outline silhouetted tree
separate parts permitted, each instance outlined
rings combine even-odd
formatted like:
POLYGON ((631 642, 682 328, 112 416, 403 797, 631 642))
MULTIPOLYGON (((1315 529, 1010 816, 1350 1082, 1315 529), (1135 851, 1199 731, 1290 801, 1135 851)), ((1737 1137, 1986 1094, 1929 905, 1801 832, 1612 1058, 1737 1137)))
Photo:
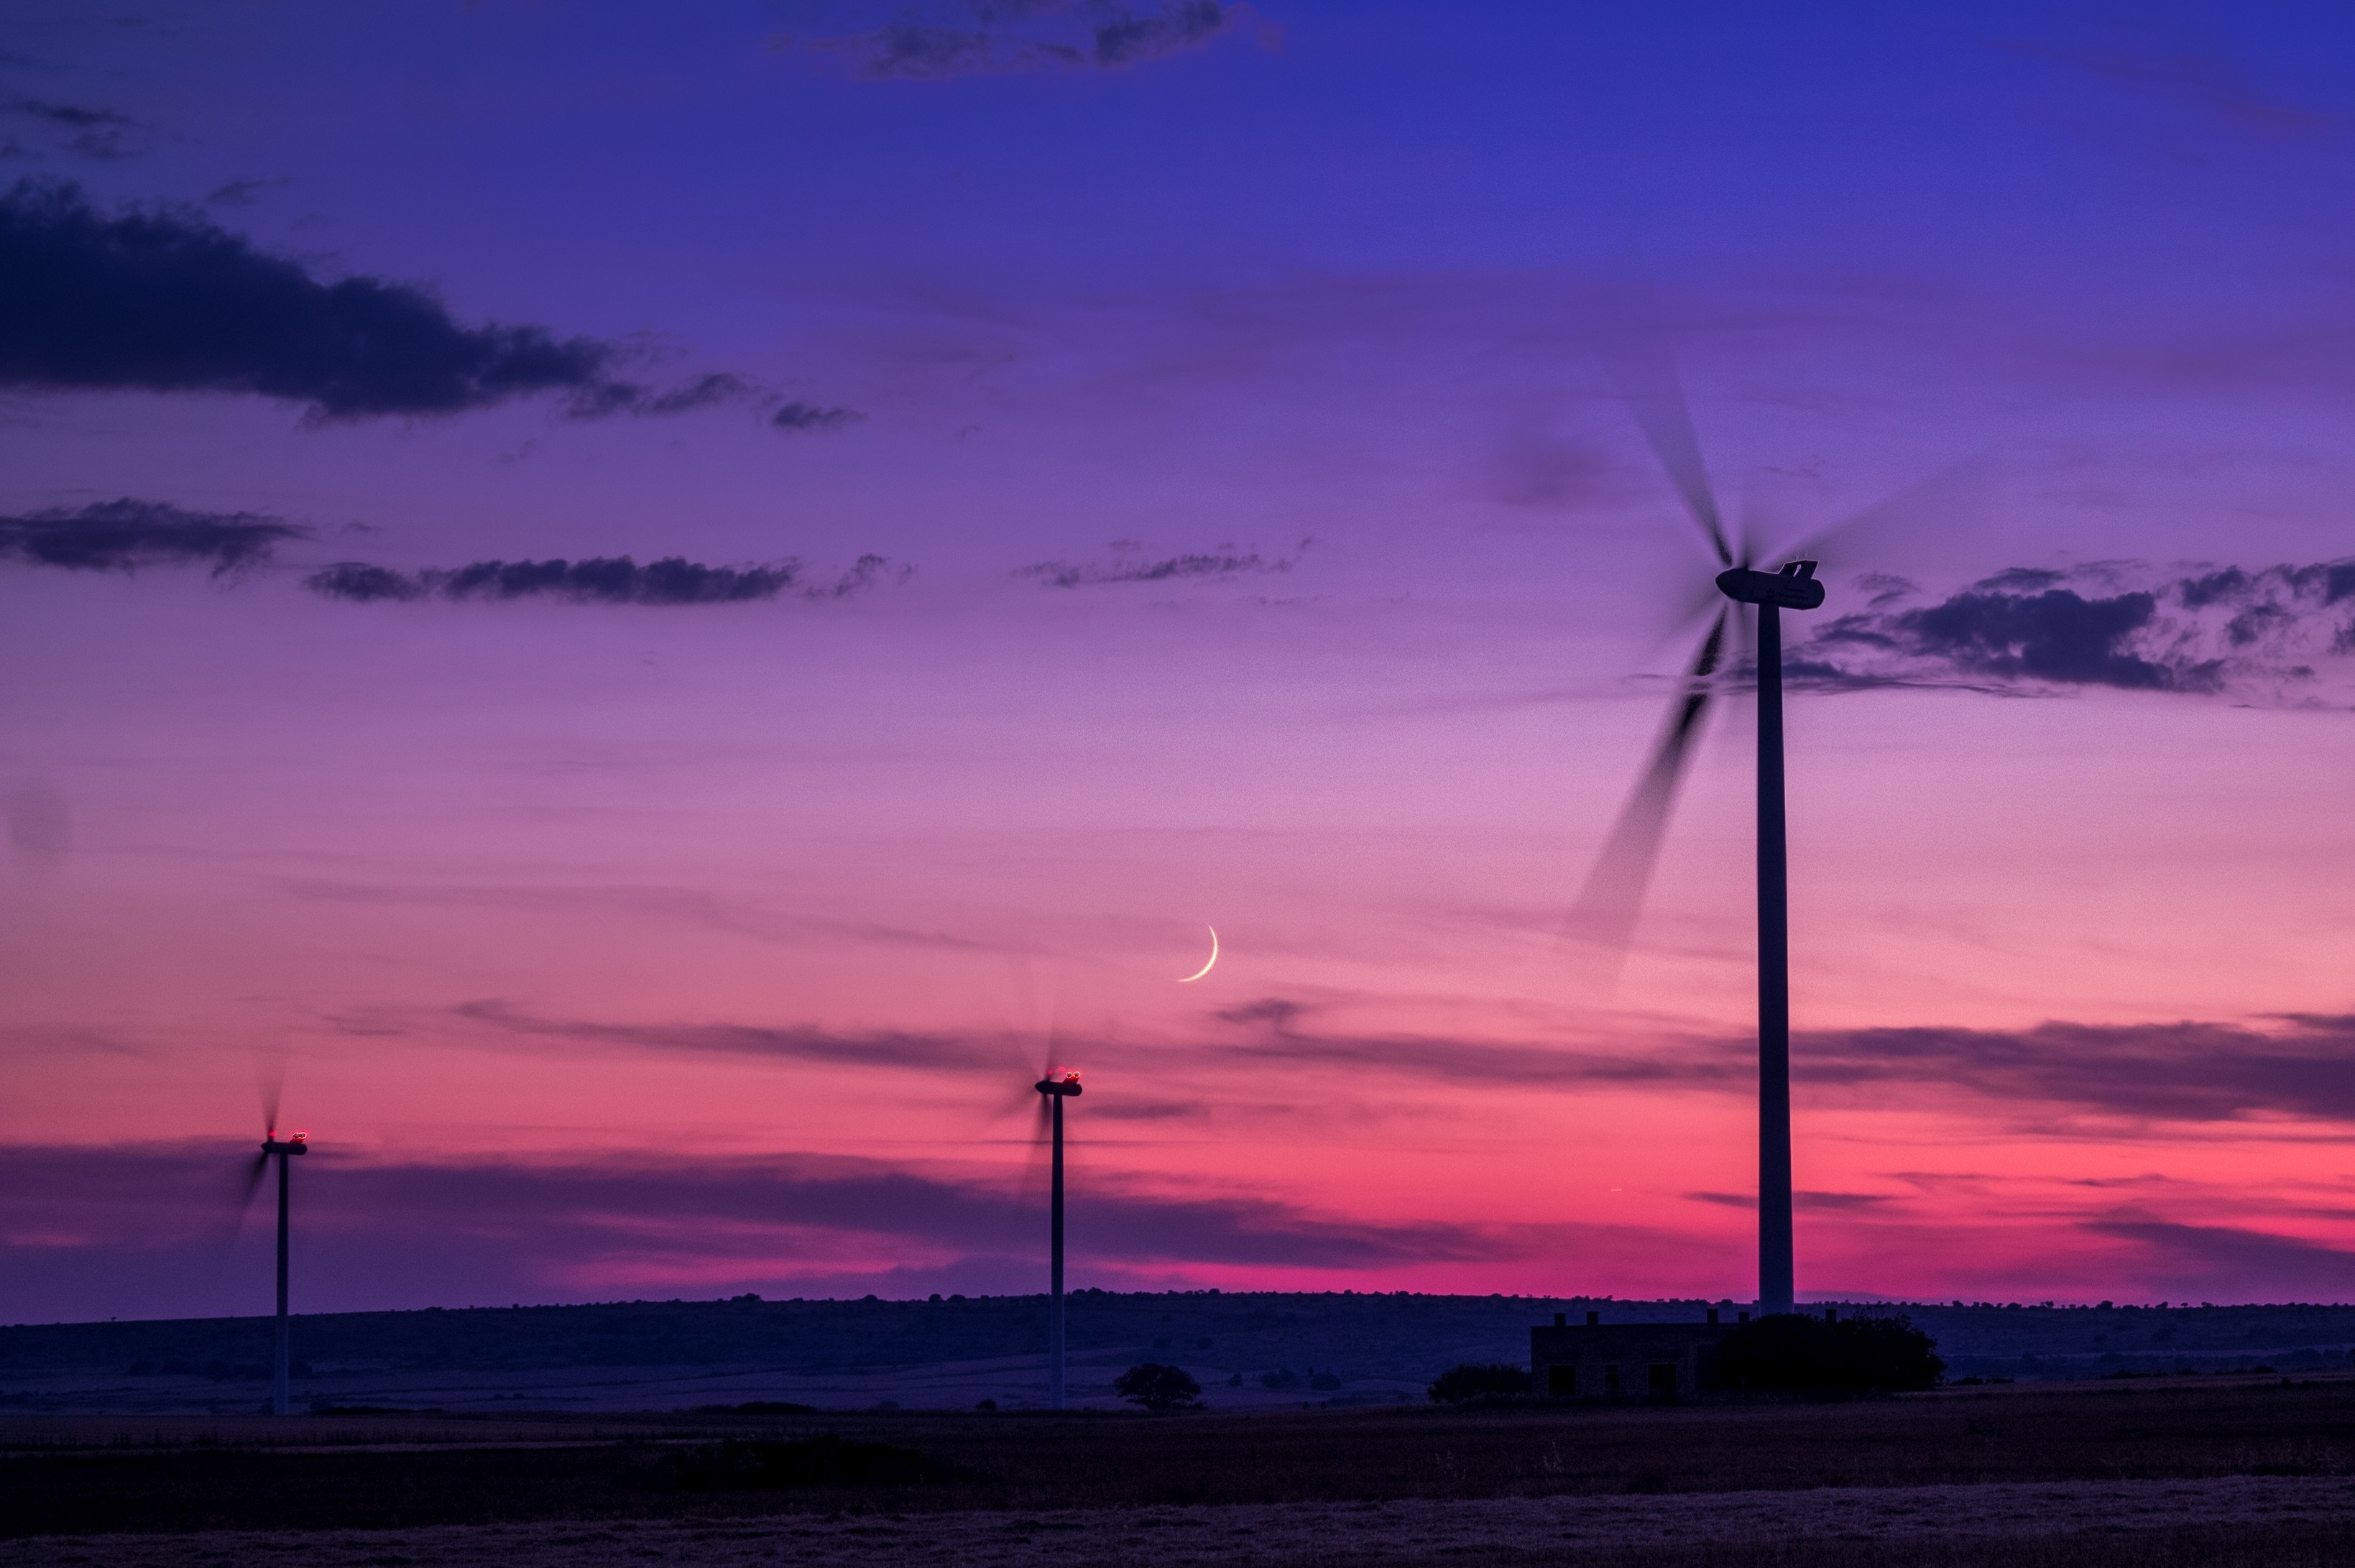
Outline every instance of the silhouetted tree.
POLYGON ((1460 1403, 1485 1395, 1505 1395, 1529 1392, 1531 1387, 1531 1376, 1528 1369, 1517 1365, 1499 1363, 1480 1364, 1462 1363, 1443 1373, 1427 1387, 1428 1397, 1434 1403, 1460 1403))
POLYGON ((1201 1391, 1198 1381, 1181 1368, 1148 1362, 1132 1367, 1114 1381, 1114 1390, 1121 1398, 1157 1413, 1199 1406, 1201 1391))
POLYGON ((1862 1388, 1897 1392, 1916 1391, 1934 1387, 1944 1381, 1945 1362, 1935 1352, 1934 1338, 1913 1328, 1906 1316, 1862 1316, 1838 1324, 1848 1368, 1862 1388))
POLYGON ((1720 1342, 1713 1381, 1723 1388, 1786 1392, 1901 1392, 1932 1388, 1943 1381, 1945 1363, 1934 1352, 1934 1340, 1902 1316, 1867 1316, 1835 1323, 1809 1315, 1776 1313, 1731 1328, 1720 1342))

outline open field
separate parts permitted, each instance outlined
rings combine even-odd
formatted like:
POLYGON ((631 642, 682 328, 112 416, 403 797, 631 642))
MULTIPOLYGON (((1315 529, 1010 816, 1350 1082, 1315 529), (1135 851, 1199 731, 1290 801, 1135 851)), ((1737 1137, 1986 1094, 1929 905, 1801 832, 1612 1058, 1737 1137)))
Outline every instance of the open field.
POLYGON ((876 1413, 770 1415, 373 1415, 212 1418, 20 1417, 0 1421, 0 1521, 12 1560, 99 1565, 223 1561, 293 1547, 341 1561, 441 1564, 677 1560, 714 1563, 1570 1561, 1690 1562, 1976 1563, 1974 1541, 2014 1565, 2035 1542, 2076 1541, 2073 1563, 2318 1563, 2355 1558, 2355 1377, 2146 1382, 1959 1391, 1853 1403, 1631 1408, 1393 1409, 1187 1415, 876 1413), (714 1459, 768 1453, 848 1455, 802 1473, 745 1477, 714 1459), (1759 1542, 1802 1538, 1851 1555, 1779 1559, 1759 1542))
POLYGON ((798 1561, 868 1568, 954 1568, 960 1564, 1276 1563, 1825 1562, 1894 1562, 2341 1563, 2355 1541, 2355 1481, 2239 1477, 2207 1481, 2073 1483, 1668 1495, 868 1515, 439 1527, 389 1532, 335 1531, 292 1539, 282 1532, 93 1536, 37 1543, 52 1562, 100 1568, 145 1568, 284 1552, 291 1539, 325 1561, 461 1568, 550 1568, 678 1561, 725 1568, 798 1561))

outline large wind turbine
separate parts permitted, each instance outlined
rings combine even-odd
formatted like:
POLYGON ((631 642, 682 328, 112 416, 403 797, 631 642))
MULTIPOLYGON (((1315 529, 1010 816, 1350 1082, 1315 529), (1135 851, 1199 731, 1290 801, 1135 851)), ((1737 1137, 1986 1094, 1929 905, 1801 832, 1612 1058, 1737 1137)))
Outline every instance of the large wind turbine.
POLYGON ((290 1235, 289 1157, 307 1154, 307 1134, 297 1130, 282 1141, 275 1135, 276 1105, 266 1106, 266 1131, 258 1157, 250 1169, 243 1206, 249 1209, 273 1157, 278 1161, 276 1258, 276 1317, 272 1407, 274 1414, 290 1414, 289 1241, 290 1235))
POLYGON ((1756 806, 1757 997, 1759 1055, 1759 1301, 1762 1313, 1790 1313, 1795 1304, 1789 1063, 1787 878, 1785 809, 1781 612, 1816 610, 1826 598, 1812 559, 1786 559, 1776 571, 1755 570, 1747 538, 1737 556, 1710 487, 1691 419, 1657 328, 1645 317, 1646 300, 1630 299, 1624 334, 1606 346, 1605 360, 1623 396, 1716 558, 1715 591, 1721 600, 1690 666, 1662 734, 1575 907, 1572 932, 1617 948, 1625 944, 1660 844, 1668 816, 1716 688, 1727 632, 1747 606, 1754 609, 1757 718, 1756 806))

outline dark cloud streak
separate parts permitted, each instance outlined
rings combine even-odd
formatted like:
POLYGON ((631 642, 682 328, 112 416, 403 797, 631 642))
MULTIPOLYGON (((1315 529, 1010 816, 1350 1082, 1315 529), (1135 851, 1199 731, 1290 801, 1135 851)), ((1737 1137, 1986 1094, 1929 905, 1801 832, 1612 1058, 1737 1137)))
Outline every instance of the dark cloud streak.
MULTIPOLYGON (((1223 579, 1242 575, 1290 573, 1300 556, 1267 559, 1255 549, 1245 552, 1223 546, 1215 551, 1188 553, 1154 560, 1117 560, 1099 563, 1045 561, 1018 569, 1016 576, 1038 581, 1043 586, 1066 589, 1109 584, 1165 582, 1186 580, 1223 579)), ((1312 541, 1303 539, 1299 549, 1305 550, 1312 541)))
POLYGON ((1809 1036, 1794 1050, 1794 1073, 1810 1083, 1859 1085, 1902 1083, 1937 1084, 1998 1102, 2066 1106, 2098 1115, 2155 1121, 2223 1122, 2269 1115, 2355 1122, 2355 1016, 2297 1016, 2264 1030, 2242 1024, 2202 1022, 2137 1025, 2094 1025, 2053 1021, 2019 1031, 1924 1028, 1866 1029, 1809 1036))
MULTIPOLYGON (((160 208, 101 214, 75 185, 22 180, 0 197, 0 384, 41 390, 245 394, 300 403, 322 421, 393 415, 446 416, 535 395, 556 395, 574 417, 674 414, 736 400, 765 406, 773 398, 731 375, 712 374, 677 389, 658 391, 618 376, 622 349, 588 336, 559 337, 539 325, 462 325, 430 291, 359 275, 322 283, 296 261, 267 254, 192 209, 160 208)), ((224 203, 250 194, 250 182, 214 193, 224 203)))
POLYGON ((2080 1228, 2092 1234, 2137 1244, 2149 1254, 2138 1270, 2155 1293, 2177 1299, 2339 1301, 2345 1298, 2349 1280, 2355 1277, 2355 1253, 2304 1240, 2241 1227, 2181 1223, 2135 1211, 2083 1221, 2080 1228))
POLYGON ((777 408, 768 417, 769 423, 774 428, 790 432, 818 432, 838 431, 865 419, 862 413, 845 408, 827 408, 799 401, 789 401, 777 408))
POLYGON ((1916 603, 1912 585, 1886 577, 1858 581, 1870 592, 1867 608, 1836 616, 1793 646, 1785 671, 1793 685, 1819 690, 1946 686, 2020 694, 2099 688, 2268 700, 2298 699, 2318 688, 2328 661, 2355 653, 2355 560, 2249 570, 2233 567, 2159 568, 2144 562, 2106 562, 2063 571, 2021 568, 2000 572, 1933 604, 1916 603))
POLYGON ((964 4, 904 5, 876 27, 831 36, 775 40, 846 59, 859 76, 871 80, 932 80, 1038 70, 1118 70, 1206 45, 1235 28, 1244 8, 1218 0, 1170 0, 1143 7, 1104 0, 964 0, 964 4))
MULTIPOLYGON (((967 1253, 1029 1249, 1039 1214, 999 1173, 908 1169, 857 1157, 615 1155, 531 1160, 375 1161, 343 1155, 321 1142, 304 1172, 306 1214, 314 1233, 434 1234, 458 1222, 469 1234, 504 1236, 551 1263, 575 1267, 614 1255, 758 1256, 784 1273, 800 1264, 794 1230, 967 1253)), ((1323 1216, 1278 1200, 1236 1194, 1124 1187, 1105 1179, 1092 1193, 1086 1219, 1090 1256, 1107 1261, 1348 1267, 1490 1257, 1527 1241, 1476 1225, 1362 1221, 1323 1216)), ((104 1147, 0 1147, 0 1211, 16 1229, 53 1228, 69 1211, 94 1242, 111 1232, 127 1240, 154 1234, 159 1215, 185 1209, 192 1220, 213 1219, 213 1193, 250 1149, 243 1139, 104 1147)))
POLYGON ((621 1025, 535 1016, 494 999, 462 1004, 453 1010, 458 1017, 512 1035, 669 1052, 740 1056, 842 1065, 876 1066, 932 1072, 946 1069, 997 1071, 1004 1062, 996 1041, 896 1030, 842 1035, 806 1026, 757 1026, 735 1024, 621 1025))
POLYGON ((631 557, 478 562, 454 569, 432 569, 410 574, 363 562, 341 562, 306 576, 304 586, 323 597, 360 603, 398 603, 434 598, 453 602, 506 603, 534 599, 588 604, 671 606, 737 603, 776 599, 789 591, 812 601, 851 598, 886 581, 907 581, 911 569, 893 567, 885 558, 868 554, 835 580, 810 583, 799 560, 739 567, 709 566, 672 556, 640 565, 631 557))
MULTIPOLYGON (((1932 1089, 1980 1113, 1991 1105, 2019 1119, 2051 1113, 2139 1122, 2224 1123, 2272 1115, 2355 1124, 2355 1015, 2299 1015, 2245 1023, 2197 1021, 2105 1025, 2051 1020, 2019 1030, 1920 1027, 1808 1032, 1799 1037, 1792 1051, 1795 1078, 1818 1089, 1873 1090, 1884 1103, 1892 1085, 1932 1089)), ((1441 1038, 1369 1037, 1311 1032, 1301 1027, 1307 1008, 1273 997, 1219 1014, 1232 1024, 1265 1026, 1263 1036, 1235 1050, 1251 1060, 1501 1088, 1568 1090, 1632 1084, 1682 1085, 1706 1092, 1748 1093, 1754 1083, 1754 1046, 1746 1039, 1691 1035, 1659 1039, 1646 1049, 1592 1051, 1441 1038)))
MULTIPOLYGON (((2088 1024, 2051 1020, 2019 1031, 1925 1027, 1806 1032, 1794 1043, 1794 1078, 1815 1092, 1870 1091, 1877 1104, 1920 1104, 1910 1089, 1932 1091, 1948 1107, 2045 1127, 2063 1118, 2218 1125, 2264 1117, 2355 1123, 2355 1015, 2299 1015, 2249 1023, 2088 1024)), ((1185 1058, 1197 1070, 1222 1074, 1237 1067, 1336 1070, 1360 1085, 1378 1076, 1508 1090, 1577 1091, 1641 1085, 1745 1095, 1755 1086, 1754 1045, 1749 1039, 1686 1035, 1625 1051, 1584 1050, 1450 1038, 1310 1033, 1297 1026, 1304 1010, 1273 1000, 1223 1015, 1241 1026, 1263 1025, 1249 1038, 1187 1043, 1185 1058)), ((719 1024, 617 1025, 538 1017, 490 1000, 459 1008, 460 1017, 512 1034, 653 1051, 749 1056, 907 1070, 996 1072, 1003 1063, 1002 1042, 991 1038, 894 1032, 841 1035, 811 1027, 719 1024)))
POLYGON ((196 512, 162 503, 124 498, 111 502, 0 517, 0 558, 69 570, 132 571, 145 565, 208 564, 216 576, 266 561, 278 544, 309 536, 306 528, 260 514, 196 512))
POLYGON ((108 109, 27 98, 18 98, 0 103, 0 111, 74 133, 65 144, 68 151, 93 159, 112 160, 133 156, 138 152, 137 134, 147 128, 128 115, 108 109))

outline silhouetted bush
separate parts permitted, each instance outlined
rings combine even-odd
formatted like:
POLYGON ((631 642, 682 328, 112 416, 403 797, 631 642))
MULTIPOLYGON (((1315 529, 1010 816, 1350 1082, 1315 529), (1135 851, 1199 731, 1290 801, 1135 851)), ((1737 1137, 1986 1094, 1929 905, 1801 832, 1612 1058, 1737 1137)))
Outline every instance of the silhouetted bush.
POLYGON ((666 1456, 663 1467, 671 1484, 687 1490, 784 1489, 814 1487, 918 1483, 951 1478, 954 1473, 911 1450, 888 1444, 851 1441, 829 1434, 812 1438, 781 1442, 728 1440, 687 1448, 666 1456))
POLYGON ((1114 1392, 1124 1399, 1156 1413, 1199 1407, 1201 1391, 1197 1381, 1181 1368, 1148 1362, 1132 1367, 1114 1381, 1114 1392))
POLYGON ((1835 1323, 1806 1314, 1775 1314, 1734 1327, 1720 1340, 1714 1372, 1714 1383, 1726 1389, 1790 1392, 1905 1392, 1932 1388, 1943 1381, 1945 1363, 1934 1352, 1934 1340, 1902 1316, 1867 1316, 1835 1323))
POLYGON ((1531 1375, 1526 1368, 1504 1363, 1477 1364, 1462 1363, 1443 1373, 1427 1387, 1428 1397, 1434 1403, 1455 1403, 1487 1395, 1506 1395, 1528 1393, 1531 1387, 1531 1375))

